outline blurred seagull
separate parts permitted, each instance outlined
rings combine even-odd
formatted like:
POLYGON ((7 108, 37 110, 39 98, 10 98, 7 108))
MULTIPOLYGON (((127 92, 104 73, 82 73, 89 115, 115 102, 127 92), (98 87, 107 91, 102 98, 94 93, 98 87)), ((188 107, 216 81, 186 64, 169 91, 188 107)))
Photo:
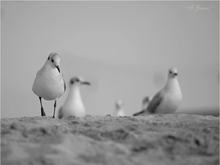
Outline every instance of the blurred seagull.
POLYGON ((70 86, 69 93, 63 105, 60 109, 58 114, 58 118, 62 118, 70 116, 82 117, 86 115, 84 104, 83 104, 80 92, 80 86, 83 85, 90 85, 90 83, 86 81, 83 81, 81 78, 77 77, 72 77, 70 80, 70 86))
POLYGON ((148 108, 146 108, 139 112, 134 114, 133 116, 144 115, 148 114, 161 113, 172 113, 176 111, 179 106, 181 102, 183 97, 182 94, 179 83, 177 79, 178 72, 176 68, 171 68, 169 69, 168 78, 166 84, 152 99, 147 107, 148 108))
MULTIPOLYGON (((147 109, 147 108, 149 104, 150 100, 148 96, 147 96, 143 98, 142 103, 142 110, 147 109)), ((141 110, 140 112, 138 112, 134 114, 133 115, 133 116, 137 116, 143 113, 142 112, 141 110)))
POLYGON ((45 63, 42 68, 38 71, 32 87, 32 91, 39 97, 41 108, 41 116, 46 116, 42 103, 42 98, 46 100, 55 100, 54 105, 53 119, 54 117, 55 119, 56 101, 57 99, 63 95, 66 89, 66 85, 61 72, 60 71, 60 63, 61 59, 59 55, 57 53, 53 52, 51 53, 50 53, 45 63))
POLYGON ((121 117, 125 116, 124 108, 124 104, 123 104, 122 100, 117 100, 115 104, 115 109, 116 107, 115 113, 116 111, 116 116, 121 117))
POLYGON ((147 96, 143 98, 145 99, 142 100, 142 109, 146 109, 149 104, 150 100, 151 99, 147 96))

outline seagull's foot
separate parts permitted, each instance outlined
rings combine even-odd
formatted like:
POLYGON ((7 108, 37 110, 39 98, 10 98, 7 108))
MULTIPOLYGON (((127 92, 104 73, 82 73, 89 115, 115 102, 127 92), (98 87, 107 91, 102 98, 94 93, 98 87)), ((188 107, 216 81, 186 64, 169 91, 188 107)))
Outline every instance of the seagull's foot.
POLYGON ((54 114, 52 117, 53 118, 55 118, 54 114))

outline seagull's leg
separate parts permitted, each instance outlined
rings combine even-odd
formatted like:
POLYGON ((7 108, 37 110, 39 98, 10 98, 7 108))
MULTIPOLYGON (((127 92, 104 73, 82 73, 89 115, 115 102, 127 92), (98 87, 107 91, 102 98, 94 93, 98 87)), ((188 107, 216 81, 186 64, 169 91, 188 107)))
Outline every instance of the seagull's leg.
POLYGON ((43 108, 41 97, 39 97, 41 106, 41 116, 46 116, 46 115, 43 108))
POLYGON ((54 105, 54 109, 53 118, 55 118, 55 114, 56 106, 56 101, 55 99, 54 105))

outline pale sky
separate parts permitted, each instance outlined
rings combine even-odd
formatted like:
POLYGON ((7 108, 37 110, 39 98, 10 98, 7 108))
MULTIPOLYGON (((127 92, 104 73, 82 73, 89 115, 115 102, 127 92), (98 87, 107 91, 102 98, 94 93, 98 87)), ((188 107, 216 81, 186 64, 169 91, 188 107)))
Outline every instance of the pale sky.
MULTIPOLYGON (((184 99, 178 111, 182 111, 194 109, 216 109, 218 105, 218 56, 219 37, 218 28, 218 1, 214 2, 149 2, 43 2, 26 2, 1 2, 1 117, 40 116, 40 104, 38 98, 31 90, 36 73, 44 63, 50 52, 54 51, 59 53, 62 59, 60 68, 67 83, 72 76, 80 76, 92 83, 90 87, 82 87, 82 96, 88 115, 104 115, 113 113, 115 101, 120 99, 124 102, 126 114, 130 115, 140 110, 143 97, 148 96, 152 97, 157 91, 163 87, 166 81, 168 68, 175 65, 179 71, 179 79, 184 99)), ((51 117, 53 113, 53 101, 43 101, 46 114, 51 117)), ((58 100, 58 108, 61 106, 69 90, 58 100)))

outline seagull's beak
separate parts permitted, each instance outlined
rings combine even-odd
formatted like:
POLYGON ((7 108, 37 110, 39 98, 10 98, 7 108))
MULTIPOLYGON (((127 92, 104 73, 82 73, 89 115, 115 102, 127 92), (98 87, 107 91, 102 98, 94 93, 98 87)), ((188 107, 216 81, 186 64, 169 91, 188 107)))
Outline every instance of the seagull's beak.
POLYGON ((59 72, 60 72, 60 68, 59 65, 54 66, 56 67, 59 72))
POLYGON ((82 81, 81 84, 86 85, 91 85, 91 83, 86 81, 82 81))

